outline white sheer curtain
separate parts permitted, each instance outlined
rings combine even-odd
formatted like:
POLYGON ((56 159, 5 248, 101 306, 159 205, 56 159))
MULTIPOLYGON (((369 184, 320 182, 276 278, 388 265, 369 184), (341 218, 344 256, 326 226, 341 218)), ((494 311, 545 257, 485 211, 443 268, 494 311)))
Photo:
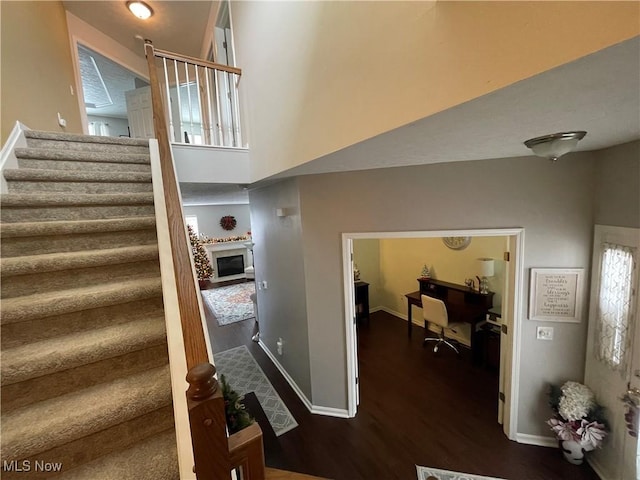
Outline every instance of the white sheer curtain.
POLYGON ((598 359, 609 366, 614 370, 625 371, 629 359, 627 353, 631 344, 632 334, 630 330, 634 313, 633 309, 635 292, 634 277, 636 252, 634 248, 604 242, 601 246, 601 258, 600 281, 597 303, 595 350, 598 359))
POLYGON ((88 123, 88 127, 89 135, 106 136, 110 136, 109 124, 104 122, 94 121, 88 123))

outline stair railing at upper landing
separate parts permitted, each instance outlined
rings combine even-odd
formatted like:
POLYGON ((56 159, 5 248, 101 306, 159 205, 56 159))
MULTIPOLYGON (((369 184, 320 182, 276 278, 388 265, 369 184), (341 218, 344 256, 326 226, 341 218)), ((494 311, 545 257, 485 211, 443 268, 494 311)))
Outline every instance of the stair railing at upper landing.
MULTIPOLYGON (((156 51, 150 42, 145 42, 145 50, 149 71, 154 129, 158 145, 159 171, 163 205, 159 205, 156 197, 156 211, 162 211, 167 224, 163 234, 168 237, 172 258, 171 267, 175 281, 175 294, 178 306, 176 313, 180 318, 189 387, 186 394, 195 471, 198 480, 231 479, 231 469, 240 469, 242 480, 264 480, 264 457, 261 431, 257 423, 231 436, 227 436, 224 401, 221 390, 215 377, 216 369, 210 362, 201 313, 201 303, 195 277, 188 236, 183 216, 179 189, 174 166, 161 85, 158 77, 157 59, 161 59, 165 67, 168 57, 177 62, 190 63, 198 68, 213 69, 212 75, 205 73, 204 79, 218 76, 219 71, 240 75, 240 71, 167 52, 156 51)), ((152 160, 152 170, 154 177, 154 197, 156 192, 154 164, 152 160)), ((168 86, 165 90, 168 99, 171 93, 168 86)), ((198 83, 198 91, 208 91, 202 89, 198 83)), ((167 336, 173 334, 168 328, 167 336)), ((161 267, 163 262, 163 256, 161 252, 161 267)), ((165 302, 170 301, 165 294, 165 302)))
POLYGON ((237 148, 244 147, 241 128, 238 92, 238 86, 241 76, 241 69, 177 54, 154 48, 154 55, 161 70, 159 78, 167 103, 171 107, 166 111, 171 142, 237 148))

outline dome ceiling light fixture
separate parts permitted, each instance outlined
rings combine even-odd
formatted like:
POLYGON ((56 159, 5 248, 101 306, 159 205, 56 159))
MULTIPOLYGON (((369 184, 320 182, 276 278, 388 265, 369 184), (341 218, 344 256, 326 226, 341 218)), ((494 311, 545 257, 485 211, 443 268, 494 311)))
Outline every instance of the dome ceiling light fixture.
POLYGON ((137 17, 143 20, 150 18, 153 14, 153 10, 145 3, 141 1, 128 1, 126 4, 131 13, 137 17))
POLYGON ((546 158, 554 162, 563 155, 570 152, 575 149, 578 143, 587 133, 586 131, 573 131, 569 132, 563 132, 551 134, 533 138, 525 141, 524 144, 533 151, 536 156, 546 158))

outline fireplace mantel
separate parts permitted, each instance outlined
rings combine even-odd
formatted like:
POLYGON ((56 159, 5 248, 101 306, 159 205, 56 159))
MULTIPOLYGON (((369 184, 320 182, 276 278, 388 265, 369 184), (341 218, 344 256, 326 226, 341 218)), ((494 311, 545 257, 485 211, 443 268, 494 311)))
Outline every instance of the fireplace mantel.
POLYGON ((246 248, 246 243, 248 243, 248 240, 243 240, 239 241, 235 241, 203 244, 203 245, 207 250, 214 251, 229 250, 233 249, 246 248))
POLYGON ((245 269, 249 264, 248 250, 246 244, 249 241, 243 240, 245 241, 226 242, 207 244, 203 244, 214 272, 213 276, 210 281, 214 283, 223 281, 247 278, 245 273, 233 275, 229 275, 222 277, 219 276, 217 266, 217 259, 219 258, 242 255, 245 269))

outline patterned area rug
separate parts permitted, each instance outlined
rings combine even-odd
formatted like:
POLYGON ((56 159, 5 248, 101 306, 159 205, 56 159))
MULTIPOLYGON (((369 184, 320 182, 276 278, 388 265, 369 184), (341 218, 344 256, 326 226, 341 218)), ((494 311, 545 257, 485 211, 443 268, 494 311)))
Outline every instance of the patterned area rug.
POLYGON ((231 387, 240 394, 254 392, 275 432, 279 436, 294 428, 298 425, 296 421, 260 367, 245 345, 214 354, 214 362, 219 375, 223 374, 231 387))
POLYGON ((255 293, 255 282, 246 282, 237 284, 201 291, 204 301, 216 318, 218 324, 222 326, 248 319, 255 316, 252 302, 250 298, 251 294, 255 293))
POLYGON ((490 477, 470 474, 450 471, 437 469, 428 467, 416 466, 418 476, 418 480, 426 480, 431 476, 439 480, 505 480, 495 477, 490 477))

